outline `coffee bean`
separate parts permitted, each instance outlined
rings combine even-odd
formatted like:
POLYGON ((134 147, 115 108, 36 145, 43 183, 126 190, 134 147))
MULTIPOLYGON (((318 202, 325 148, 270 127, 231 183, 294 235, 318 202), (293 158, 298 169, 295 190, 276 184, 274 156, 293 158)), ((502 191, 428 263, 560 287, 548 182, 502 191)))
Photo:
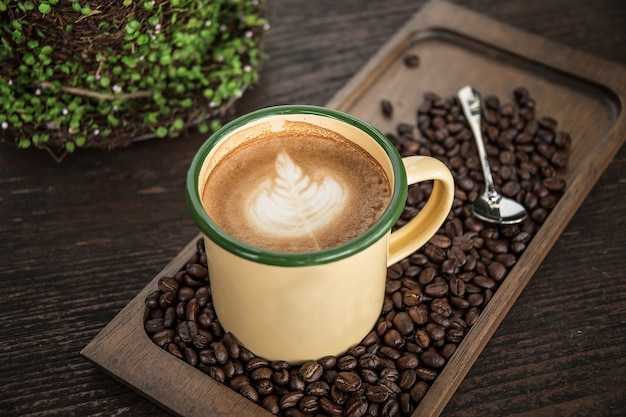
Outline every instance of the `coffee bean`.
POLYGON ((445 365, 446 361, 443 357, 436 352, 432 350, 427 350, 423 352, 421 358, 421 362, 427 367, 433 369, 440 369, 445 365))
POLYGON ((171 343, 167 344, 166 349, 169 353, 178 358, 182 360, 184 360, 185 359, 183 354, 178 346, 174 343, 171 343))
POLYGON ((288 370, 286 369, 276 370, 275 372, 272 376, 272 381, 278 385, 283 386, 281 385, 286 385, 290 382, 291 378, 288 370))
POLYGON ((401 356, 400 352, 396 349, 388 346, 382 346, 379 351, 379 354, 383 357, 384 357, 388 358, 392 360, 396 360, 401 356))
POLYGON ((408 309, 407 312, 416 325, 421 325, 425 324, 428 320, 428 308, 424 305, 420 305, 408 309))
POLYGON ((192 343, 195 348, 199 350, 201 350, 207 347, 213 340, 213 336, 207 331, 203 329, 198 329, 198 334, 193 338, 192 343))
POLYGON ((417 367, 416 372, 417 376, 424 381, 429 382, 431 382, 435 380, 438 375, 438 373, 434 370, 428 368, 422 367, 417 367))
POLYGON ((369 384, 374 384, 378 382, 378 375, 374 370, 370 369, 365 369, 361 370, 361 376, 363 380, 363 382, 365 382, 369 384))
POLYGON ((325 381, 321 380, 317 380, 308 384, 305 391, 307 395, 311 395, 320 397, 321 396, 326 396, 330 393, 330 388, 329 384, 325 381))
POLYGON ((262 396, 266 396, 274 392, 274 385, 270 379, 262 379, 258 381, 257 381, 255 386, 256 388, 257 393, 262 396))
POLYGON ((344 406, 349 398, 352 396, 352 393, 343 391, 335 384, 334 383, 331 387, 330 398, 337 404, 341 406, 344 406))
MULTIPOLYGON (((418 282, 423 285, 426 285, 433 281, 436 275, 437 271, 434 267, 428 267, 423 269, 420 273, 418 277, 418 282)), ((412 305, 416 305, 420 303, 416 301, 416 304, 412 304, 412 305)), ((417 301, 421 301, 421 299, 417 301)), ((409 305, 411 304, 406 304, 409 305)))
POLYGON ((391 330, 387 331, 383 337, 383 340, 386 345, 395 348, 401 348, 404 344, 404 340, 402 336, 398 331, 394 329, 389 329, 391 330))
POLYGON ((318 397, 310 395, 306 395, 300 399, 298 405, 301 411, 305 413, 313 413, 317 412, 319 407, 318 402, 318 397))
POLYGON ((301 391, 292 391, 285 394, 280 398, 279 403, 281 409, 285 409, 290 407, 294 407, 300 400, 300 399, 304 397, 304 393, 301 391))
POLYGON ((227 362, 228 358, 228 352, 226 348, 222 342, 214 342, 211 346, 214 352, 215 352, 215 356, 218 363, 223 364, 227 362))
POLYGON ((380 359, 377 355, 370 353, 364 353, 359 359, 359 363, 362 369, 376 369, 380 364, 380 359))
POLYGON ((238 390, 245 385, 249 385, 250 383, 250 378, 246 375, 239 375, 234 377, 230 380, 228 384, 230 388, 236 391, 238 390))
POLYGON ((367 388, 366 392, 366 396, 369 401, 376 403, 382 403, 386 401, 389 397, 390 393, 388 389, 381 385, 374 385, 367 388))
POLYGON ((344 355, 338 359, 337 364, 338 369, 342 371, 347 371, 355 369, 358 365, 358 359, 355 357, 351 355, 344 355))
POLYGON ((355 392, 361 387, 362 381, 360 377, 356 372, 350 371, 345 371, 339 373, 335 382, 335 386, 339 389, 344 392, 355 392))
POLYGON ((412 332, 413 332, 414 328, 414 323, 409 314, 405 311, 401 311, 394 316, 393 323, 394 327, 403 335, 407 335, 412 332))
POLYGON ((364 395, 355 395, 350 398, 346 403, 345 408, 345 413, 346 417, 361 417, 367 412, 368 404, 366 399, 364 395))
POLYGON ((304 390, 306 386, 306 382, 301 378, 297 369, 293 369, 293 370, 290 374, 289 386, 290 390, 295 391, 304 391, 304 390))
POLYGON ((395 417, 399 415, 400 410, 399 403, 395 399, 391 398, 385 402, 382 408, 381 415, 384 417, 395 417))
POLYGON ((418 381, 413 387, 410 392, 411 399, 414 403, 418 403, 422 400, 429 388, 429 385, 424 381, 418 381))
POLYGON ((380 103, 381 110, 384 116, 389 117, 393 116, 393 107, 392 102, 386 99, 382 99, 380 103))
POLYGON ((401 392, 401 388, 396 384, 398 377, 395 377, 394 381, 388 378, 384 378, 380 377, 379 384, 383 386, 389 391, 392 396, 395 396, 401 392))
POLYGON ((299 374, 302 379, 306 382, 310 382, 318 380, 322 376, 324 369, 321 364, 316 361, 308 361, 301 365, 299 369, 299 374))
POLYGON ((266 410, 275 415, 279 414, 280 408, 279 401, 277 396, 275 395, 269 395, 264 397, 261 404, 266 410))
MULTIPOLYGON (((503 280, 507 273, 507 269, 506 268, 502 263, 498 262, 494 262, 489 265, 487 269, 490 277, 494 280, 499 282, 503 280)), ((493 285, 492 287, 489 288, 493 288, 493 285)))
MULTIPOLYGON (((379 339, 377 334, 375 330, 373 330, 363 339, 362 344, 365 346, 369 346, 373 345, 377 343, 379 339)), ((332 359, 333 360, 334 358, 334 363, 326 361, 325 361, 323 357, 320 361, 320 362, 324 367, 325 369, 329 369, 335 366, 336 360, 336 358, 332 357, 327 357, 332 359)))
POLYGON ((384 380, 395 381, 399 378, 399 373, 397 369, 395 368, 395 364, 390 365, 392 366, 385 367, 381 370, 380 375, 380 380, 384 380))
POLYGON ((164 329, 165 329, 164 322, 163 318, 157 318, 155 319, 147 320, 144 326, 145 330, 149 333, 155 333, 164 329))
POLYGON ((164 292, 159 296, 158 301, 158 306, 162 309, 172 306, 175 302, 176 297, 176 293, 174 292, 164 292))
POLYGON ((251 372, 251 379, 254 381, 259 381, 265 379, 269 380, 273 375, 273 371, 270 368, 266 367, 260 367, 251 372))
POLYGON ((341 415, 343 411, 343 408, 338 405, 328 398, 322 396, 319 400, 319 406, 321 410, 328 414, 336 416, 341 415))
POLYGON ((441 297, 445 296, 448 292, 449 288, 448 284, 444 281, 439 282, 434 282, 429 284, 425 286, 424 291, 426 295, 433 297, 441 297))
POLYGON ((420 60, 419 56, 415 54, 409 54, 404 57, 403 61, 406 66, 410 68, 414 68, 418 66, 419 66, 420 60))
POLYGON ((179 283, 172 277, 164 277, 160 279, 159 278, 158 285, 159 291, 164 292, 162 293, 170 292, 174 292, 178 291, 179 285, 179 283))
POLYGON ((199 264, 193 263, 195 264, 189 264, 186 266, 186 270, 187 274, 195 278, 199 278, 202 279, 207 277, 208 276, 208 272, 207 268, 199 264))
POLYGON ((419 360, 416 354, 406 354, 398 359, 397 364, 397 365, 400 370, 413 369, 417 368, 419 364, 419 360))

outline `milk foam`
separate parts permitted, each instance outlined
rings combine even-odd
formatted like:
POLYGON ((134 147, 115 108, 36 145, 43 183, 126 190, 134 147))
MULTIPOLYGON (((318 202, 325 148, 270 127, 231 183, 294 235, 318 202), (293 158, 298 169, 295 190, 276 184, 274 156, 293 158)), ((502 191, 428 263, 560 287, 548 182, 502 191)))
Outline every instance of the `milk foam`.
POLYGON ((249 197, 246 205, 245 212, 248 222, 261 232, 269 236, 298 238, 308 236, 315 240, 315 231, 327 226, 346 208, 348 190, 332 174, 321 169, 310 169, 306 174, 284 150, 277 155, 275 162, 275 175, 263 181, 257 189, 249 197))

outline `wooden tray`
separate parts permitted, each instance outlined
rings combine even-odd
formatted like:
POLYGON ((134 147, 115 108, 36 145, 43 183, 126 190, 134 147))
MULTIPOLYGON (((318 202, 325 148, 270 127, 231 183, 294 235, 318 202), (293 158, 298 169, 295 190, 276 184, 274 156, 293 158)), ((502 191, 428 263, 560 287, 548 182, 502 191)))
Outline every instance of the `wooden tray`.
MULTIPOLYGON (((547 41, 446 2, 432 1, 412 18, 327 105, 350 113, 372 123, 384 133, 392 131, 400 120, 414 123, 416 110, 427 90, 445 97, 454 95, 460 87, 469 84, 485 94, 494 94, 503 99, 511 96, 515 86, 526 86, 538 104, 537 116, 549 115, 557 119, 561 128, 569 132, 573 139, 569 165, 564 175, 569 186, 559 203, 495 294, 415 411, 412 416, 435 416, 439 415, 537 268, 626 138, 626 117, 623 110, 626 94, 626 68, 547 41), (379 106, 380 99, 394 100, 394 118, 390 121, 381 116, 379 106), (407 68, 402 61, 407 53, 417 54, 421 61, 418 68, 407 68)), ((144 331, 145 297, 156 289, 159 277, 177 272, 195 251, 196 236, 80 353, 108 373, 173 413, 185 416, 271 416, 265 410, 153 344, 144 331)))

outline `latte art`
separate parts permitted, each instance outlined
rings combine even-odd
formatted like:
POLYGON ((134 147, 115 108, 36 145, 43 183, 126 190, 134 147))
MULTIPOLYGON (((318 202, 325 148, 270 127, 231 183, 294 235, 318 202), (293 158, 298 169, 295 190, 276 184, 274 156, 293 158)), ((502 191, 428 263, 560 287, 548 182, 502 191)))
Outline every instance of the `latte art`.
POLYGON ((322 250, 342 244, 362 234, 376 222, 385 210, 391 198, 391 187, 384 171, 375 159, 356 144, 333 132, 317 126, 298 122, 279 132, 265 131, 230 150, 213 168, 206 181, 202 199, 205 210, 217 226, 232 237, 254 247, 281 252, 302 252, 322 250))
POLYGON ((315 172, 317 181, 311 179, 289 156, 286 152, 282 151, 278 154, 275 162, 276 172, 274 177, 264 181, 256 192, 252 193, 246 206, 246 214, 247 220, 264 233, 270 236, 285 237, 296 237, 309 236, 315 241, 315 231, 330 224, 338 214, 345 210, 347 199, 347 190, 333 178, 331 174, 320 169, 315 172))

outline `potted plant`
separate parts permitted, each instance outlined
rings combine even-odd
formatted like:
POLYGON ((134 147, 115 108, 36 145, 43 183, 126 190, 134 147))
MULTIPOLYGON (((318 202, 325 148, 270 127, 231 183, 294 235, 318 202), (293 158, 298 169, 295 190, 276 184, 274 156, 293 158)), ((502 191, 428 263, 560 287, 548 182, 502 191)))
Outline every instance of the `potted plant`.
POLYGON ((115 149, 145 138, 175 137, 193 124, 202 132, 218 128, 227 112, 248 87, 257 82, 259 66, 262 60, 261 43, 267 25, 262 1, 219 0, 0 0, 0 138, 13 141, 21 148, 33 147, 48 150, 57 160, 79 148, 115 149))

